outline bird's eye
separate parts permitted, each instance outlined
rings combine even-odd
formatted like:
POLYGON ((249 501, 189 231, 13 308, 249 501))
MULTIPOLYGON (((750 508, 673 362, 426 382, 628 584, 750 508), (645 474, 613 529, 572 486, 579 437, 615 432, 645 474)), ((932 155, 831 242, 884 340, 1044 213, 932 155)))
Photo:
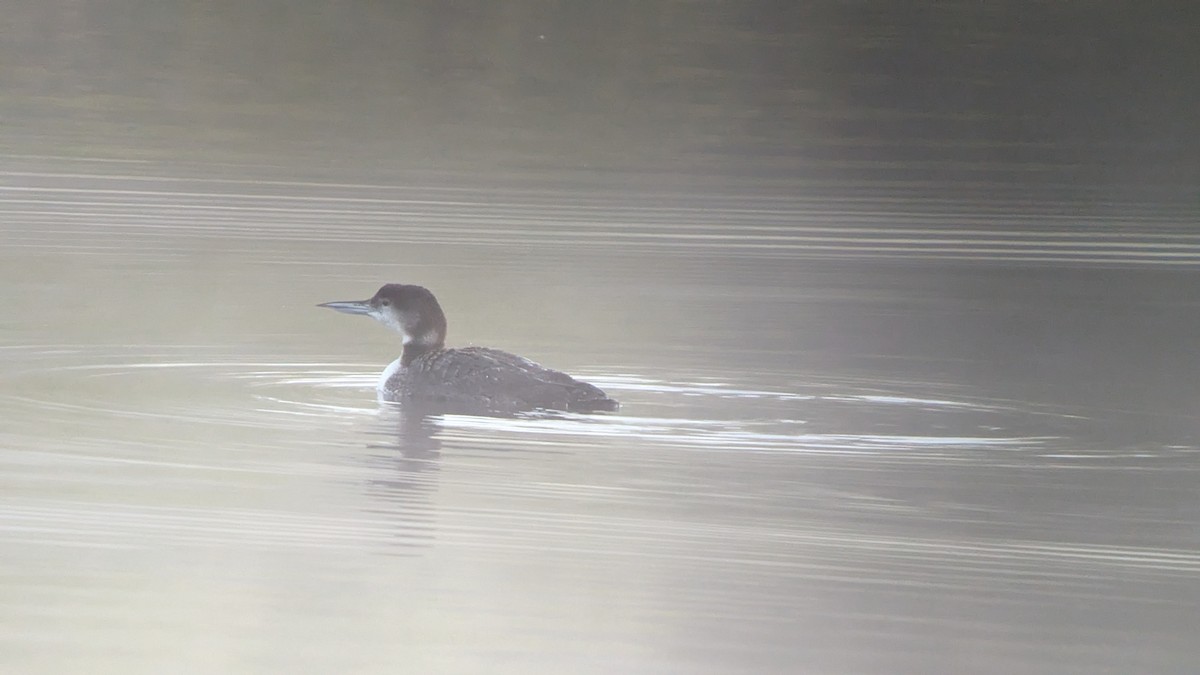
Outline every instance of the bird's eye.
POLYGON ((387 299, 382 299, 380 304, 383 306, 390 306, 391 302, 387 299))

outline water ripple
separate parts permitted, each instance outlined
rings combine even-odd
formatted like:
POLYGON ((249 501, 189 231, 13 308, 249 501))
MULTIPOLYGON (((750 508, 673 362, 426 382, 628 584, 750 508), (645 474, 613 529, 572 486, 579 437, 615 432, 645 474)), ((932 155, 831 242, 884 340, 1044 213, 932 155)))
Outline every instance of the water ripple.
POLYGON ((158 239, 186 237, 219 238, 229 241, 262 239, 346 243, 441 244, 511 248, 629 250, 802 259, 890 259, 1155 266, 1194 266, 1200 263, 1200 235, 1192 226, 1196 213, 1112 204, 1101 210, 1097 203, 1043 202, 1036 205, 974 203, 968 207, 938 198, 873 196, 779 197, 648 192, 640 195, 497 188, 466 188, 197 178, 188 180, 154 175, 63 174, 9 171, 0 173, 0 215, 5 219, 7 244, 17 247, 53 247, 69 236, 77 242, 109 238, 114 233, 149 244, 158 239))

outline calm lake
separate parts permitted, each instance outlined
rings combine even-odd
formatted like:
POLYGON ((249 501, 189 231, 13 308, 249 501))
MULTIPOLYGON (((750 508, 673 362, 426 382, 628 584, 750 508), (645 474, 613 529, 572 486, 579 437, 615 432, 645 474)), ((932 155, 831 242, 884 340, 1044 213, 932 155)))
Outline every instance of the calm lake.
MULTIPOLYGON (((700 59, 727 26, 766 56, 826 50, 820 31, 792 17, 776 32, 753 17, 710 16, 676 29, 675 46, 695 36, 698 70, 676 70, 648 35, 621 33, 620 43, 644 46, 629 62, 585 39, 578 20, 534 13, 496 19, 521 50, 513 63, 481 62, 471 38, 489 34, 487 17, 421 11, 428 55, 397 76, 428 96, 409 104, 367 57, 408 49, 382 40, 401 19, 282 15, 291 33, 322 30, 365 51, 308 60, 280 36, 252 50, 277 17, 152 12, 148 18, 39 10, 31 3, 19 14, 28 60, 5 71, 21 102, 0 156, 0 670, 15 673, 1191 673, 1200 659, 1196 630, 1200 604, 1200 377, 1200 236, 1188 145, 1136 175, 1077 170, 1102 154, 1134 167, 1171 133, 1095 146, 1083 136, 1034 142, 999 136, 975 146, 952 123, 903 147, 887 145, 912 107, 899 98, 863 136, 802 105, 830 76, 777 87, 806 57, 748 62, 700 59), (504 348, 598 385, 623 404, 613 414, 415 415, 376 400, 374 382, 401 345, 374 322, 317 308, 319 302, 367 298, 385 281, 421 284, 436 293, 449 319, 449 344, 504 348), (800 105, 797 122, 756 122, 684 94, 713 85, 727 103, 756 68, 770 75, 753 106, 769 112, 800 105), (629 87, 611 95, 648 106, 590 111, 556 68, 629 87), (683 82, 683 95, 607 74, 639 72, 640 59, 659 60, 653 77, 683 82), (552 43, 569 28, 572 45, 612 59, 546 64, 576 51, 552 43), (513 117, 476 121, 480 100, 513 117), (778 145, 805 129, 828 143, 778 145), (263 110, 233 100, 241 90, 262 95, 263 110), (370 136, 413 123, 374 149, 370 136), (227 49, 265 67, 241 71, 227 49), (699 121, 670 134, 672 114, 699 121), (614 136, 616 113, 638 132, 614 136), (159 59, 134 59, 125 38, 159 59)), ((832 70, 899 95, 874 39, 862 38, 832 70)), ((922 25, 923 18, 859 17, 846 4, 828 3, 818 25, 922 25)), ((1003 32, 1052 55, 1048 34, 1003 32)), ((870 106, 850 96, 835 103, 848 121, 870 106)))

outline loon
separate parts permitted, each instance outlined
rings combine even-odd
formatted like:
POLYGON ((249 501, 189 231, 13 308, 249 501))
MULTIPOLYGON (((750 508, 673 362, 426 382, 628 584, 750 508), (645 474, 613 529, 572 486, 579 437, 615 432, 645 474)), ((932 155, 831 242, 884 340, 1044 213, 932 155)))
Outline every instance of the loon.
POLYGON ((619 403, 594 386, 516 355, 492 348, 474 347, 446 349, 444 345, 447 325, 445 315, 434 295, 423 286, 386 283, 370 300, 329 302, 318 305, 344 313, 369 316, 402 335, 403 353, 383 371, 378 386, 380 395, 389 400, 447 409, 512 413, 541 409, 582 412, 615 411, 619 403))

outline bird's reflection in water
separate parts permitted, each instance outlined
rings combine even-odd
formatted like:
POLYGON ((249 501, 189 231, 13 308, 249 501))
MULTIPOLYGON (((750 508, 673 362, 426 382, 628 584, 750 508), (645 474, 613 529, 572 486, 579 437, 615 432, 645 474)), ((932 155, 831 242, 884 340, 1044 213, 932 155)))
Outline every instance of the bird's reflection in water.
MULTIPOLYGON (((577 419, 575 415, 553 411, 538 411, 530 413, 504 413, 461 408, 450 410, 444 405, 433 407, 416 405, 410 401, 402 405, 385 401, 370 435, 379 437, 377 442, 369 442, 363 460, 370 472, 364 489, 372 505, 366 510, 375 516, 383 516, 396 525, 398 541, 406 548, 427 546, 437 536, 439 511, 435 501, 441 482, 443 438, 454 437, 455 458, 461 459, 461 453, 484 444, 488 455, 504 454, 519 449, 529 452, 548 452, 542 442, 530 446, 520 440, 522 425, 538 421, 577 419), (510 425, 516 439, 501 442, 492 431, 510 425), (455 432, 466 434, 455 437, 455 432)), ((462 463, 449 464, 456 471, 463 471, 462 463)))
POLYGON ((416 473, 424 472, 435 466, 440 454, 441 442, 437 435, 442 428, 444 413, 414 406, 403 406, 387 402, 381 410, 380 419, 382 423, 379 433, 386 433, 395 441, 386 445, 393 450, 402 471, 416 473))
POLYGON ((423 411, 388 404, 381 412, 378 426, 369 433, 380 438, 377 442, 368 443, 364 461, 371 470, 364 489, 372 504, 365 510, 373 515, 384 516, 396 525, 396 543, 402 550, 391 553, 413 553, 412 549, 423 549, 435 538, 436 526, 433 502, 438 486, 438 474, 440 470, 440 441, 437 434, 442 425, 442 416, 423 411))

